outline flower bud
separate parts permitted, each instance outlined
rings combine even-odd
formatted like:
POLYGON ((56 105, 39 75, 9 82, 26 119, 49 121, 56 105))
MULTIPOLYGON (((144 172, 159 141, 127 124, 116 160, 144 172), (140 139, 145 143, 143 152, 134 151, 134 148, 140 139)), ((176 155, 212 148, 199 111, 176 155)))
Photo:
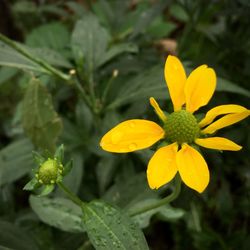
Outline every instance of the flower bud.
POLYGON ((46 185, 53 184, 56 182, 61 175, 63 168, 62 164, 58 163, 57 160, 53 159, 48 159, 41 165, 36 175, 37 180, 38 178, 39 183, 46 185))

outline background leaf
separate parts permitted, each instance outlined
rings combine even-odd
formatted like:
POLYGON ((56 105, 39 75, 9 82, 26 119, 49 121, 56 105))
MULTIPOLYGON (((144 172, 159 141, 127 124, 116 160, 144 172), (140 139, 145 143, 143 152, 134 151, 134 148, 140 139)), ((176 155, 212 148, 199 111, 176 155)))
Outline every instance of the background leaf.
POLYGON ((45 72, 48 72, 41 67, 16 51, 7 45, 0 41, 0 55, 1 53, 0 61, 0 65, 4 66, 13 67, 21 69, 25 69, 35 71, 47 73, 45 72))
POLYGON ((0 186, 4 185, 8 183, 11 183, 31 171, 31 170, 34 165, 31 152, 33 149, 33 147, 30 141, 26 139, 21 139, 14 142, 13 142, 4 148, 0 151, 0 186))
POLYGON ((29 84, 23 101, 22 114, 22 119, 23 127, 25 131, 35 145, 43 149, 47 149, 52 152, 54 151, 55 147, 55 142, 58 137, 60 133, 62 128, 62 124, 60 119, 54 109, 52 103, 51 96, 46 89, 41 83, 38 79, 31 79, 29 84))
POLYGON ((45 197, 38 197, 31 195, 29 200, 32 210, 37 214, 41 221, 45 223, 60 229, 61 230, 69 232, 85 232, 84 228, 82 224, 82 212, 80 208, 68 199, 60 198, 56 198, 52 199, 45 197))
POLYGON ((0 249, 13 250, 37 250, 39 249, 34 240, 21 228, 13 224, 6 221, 1 221, 0 219, 0 249))
POLYGON ((83 18, 76 23, 74 30, 72 34, 71 43, 72 50, 77 64, 84 67, 88 73, 92 73, 96 68, 102 59, 106 51, 109 39, 109 35, 107 31, 100 25, 97 18, 93 15, 88 14, 83 18))

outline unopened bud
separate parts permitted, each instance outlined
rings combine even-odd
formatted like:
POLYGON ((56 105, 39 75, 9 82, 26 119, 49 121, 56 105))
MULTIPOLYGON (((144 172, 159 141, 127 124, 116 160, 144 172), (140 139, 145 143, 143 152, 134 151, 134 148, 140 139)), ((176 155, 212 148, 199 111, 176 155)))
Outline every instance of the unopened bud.
POLYGON ((57 161, 53 159, 49 159, 43 163, 40 167, 36 175, 36 177, 40 183, 45 185, 54 184, 57 180, 60 175, 60 173, 62 170, 62 165, 57 162, 57 161))
POLYGON ((118 76, 119 72, 116 68, 114 71, 113 69, 113 75, 112 73, 113 78, 116 78, 118 76))
POLYGON ((76 74, 76 70, 75 69, 71 69, 69 72, 70 75, 75 75, 76 74))

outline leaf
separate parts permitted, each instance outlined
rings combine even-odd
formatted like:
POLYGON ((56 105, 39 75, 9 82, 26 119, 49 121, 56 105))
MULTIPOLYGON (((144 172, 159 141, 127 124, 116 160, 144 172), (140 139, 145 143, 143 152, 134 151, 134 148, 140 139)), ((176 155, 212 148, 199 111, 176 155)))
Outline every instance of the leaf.
POLYGON ((150 198, 154 198, 157 196, 157 192, 151 190, 148 186, 146 178, 145 173, 140 173, 142 174, 132 175, 129 179, 127 178, 121 179, 117 179, 115 184, 106 192, 103 198, 104 199, 109 202, 113 203, 120 207, 125 208, 130 207, 131 205, 136 203, 142 200, 150 198))
POLYGON ((189 16, 185 9, 181 5, 177 4, 176 5, 175 3, 171 5, 169 9, 171 15, 178 20, 186 23, 187 21, 188 23, 189 17, 189 16))
MULTIPOLYGON (((73 193, 77 193, 80 187, 82 182, 82 178, 84 174, 84 156, 82 152, 72 152, 70 156, 72 160, 71 165, 73 161, 73 166, 68 173, 64 178, 64 183, 73 193)), ((65 167, 70 167, 69 165, 65 167)))
POLYGON ((38 180, 35 178, 31 179, 24 187, 23 190, 30 191, 34 190, 35 188, 39 186, 38 180))
POLYGON ((68 31, 64 25, 60 23, 56 22, 52 22, 54 23, 45 24, 35 28, 31 33, 27 35, 26 40, 26 44, 31 47, 35 47, 48 48, 58 51, 60 51, 64 50, 68 46, 70 39, 70 35, 68 31))
MULTIPOLYGON (((157 215, 162 219, 168 221, 174 221, 179 219, 183 217, 184 213, 184 210, 178 208, 174 208, 168 204, 152 209, 144 213, 143 213, 133 216, 134 221, 138 224, 140 228, 145 228, 149 226, 152 216, 157 215)), ((131 211, 146 207, 154 204, 155 203, 161 199, 157 199, 153 198, 154 199, 146 199, 139 202, 130 207, 128 211, 131 211)))
POLYGON ((0 55, 1 53, 0 61, 0 65, 4 66, 13 67, 21 69, 26 69, 40 72, 47 73, 47 71, 38 65, 16 51, 7 45, 0 41, 0 55))
POLYGON ((31 195, 29 199, 30 204, 32 209, 37 214, 41 221, 47 224, 67 232, 85 232, 84 228, 82 224, 82 212, 80 208, 68 199, 60 198, 56 198, 52 199, 45 197, 38 197, 31 195))
POLYGON ((23 46, 25 49, 35 57, 37 57, 44 61, 45 61, 50 64, 55 66, 67 68, 71 68, 72 66, 72 64, 67 60, 58 52, 48 48, 30 48, 26 46, 23 46))
POLYGON ((4 148, 0 151, 0 186, 10 183, 20 178, 26 174, 31 170, 34 165, 33 161, 32 154, 33 147, 29 140, 25 139, 21 139, 10 144, 4 148))
POLYGON ((37 250, 39 249, 35 242, 32 238, 28 233, 24 231, 24 229, 17 226, 6 221, 5 221, 0 220, 0 249, 2 250, 6 249, 7 250, 13 249, 14 250, 37 250))
POLYGON ((134 24, 134 28, 131 38, 133 38, 140 34, 144 32, 156 17, 158 17, 167 6, 168 5, 169 5, 171 1, 165 0, 160 0, 149 8, 142 12, 136 23, 134 24))
POLYGON ((149 249, 143 234, 140 230, 126 214, 118 209, 102 201, 93 201, 82 206, 83 212, 83 221, 87 232, 91 242, 96 249, 100 250, 121 249, 125 249, 132 250, 140 249, 144 250, 149 249))
POLYGON ((119 44, 112 47, 104 54, 103 59, 102 57, 98 65, 99 66, 100 66, 106 63, 112 59, 124 53, 136 53, 138 52, 138 48, 135 44, 129 43, 122 43, 124 44, 119 44))
POLYGON ((46 196, 52 192, 53 192, 53 191, 55 187, 55 185, 53 184, 49 185, 42 185, 38 193, 38 197, 46 196))
POLYGON ((1 68, 0 69, 0 85, 4 83, 9 80, 17 74, 18 70, 13 68, 3 67, 1 68))
POLYGON ((74 30, 72 34, 71 45, 74 56, 77 63, 79 67, 83 66, 90 75, 96 68, 102 59, 105 53, 109 39, 109 35, 106 29, 103 28, 99 23, 97 18, 93 15, 86 15, 80 20, 76 24, 74 30))
POLYGON ((216 91, 221 91, 230 92, 243 95, 247 97, 250 97, 250 91, 241 87, 230 81, 223 78, 218 77, 217 80, 217 86, 216 91))
POLYGON ((32 141, 36 146, 49 151, 52 152, 55 150, 55 143, 62 129, 62 124, 61 120, 55 111, 53 107, 51 96, 44 87, 39 80, 35 79, 31 79, 23 101, 22 112, 22 121, 23 127, 25 131, 32 141))
POLYGON ((153 96, 157 99, 165 99, 163 100, 169 99, 168 89, 167 89, 163 74, 163 70, 162 66, 154 66, 154 67, 142 73, 127 81, 119 88, 119 92, 116 95, 116 99, 106 108, 113 109, 126 104, 131 103, 140 99, 144 99, 148 101, 149 97, 153 96))
POLYGON ((102 157, 98 163, 96 169, 96 174, 97 176, 100 193, 103 193, 108 185, 112 181, 113 173, 117 164, 117 158, 110 156, 112 157, 102 157))
POLYGON ((163 20, 162 16, 158 16, 154 21, 149 27, 147 30, 148 33, 155 38, 161 38, 166 37, 176 28, 176 24, 175 24, 171 22, 167 22, 163 20))

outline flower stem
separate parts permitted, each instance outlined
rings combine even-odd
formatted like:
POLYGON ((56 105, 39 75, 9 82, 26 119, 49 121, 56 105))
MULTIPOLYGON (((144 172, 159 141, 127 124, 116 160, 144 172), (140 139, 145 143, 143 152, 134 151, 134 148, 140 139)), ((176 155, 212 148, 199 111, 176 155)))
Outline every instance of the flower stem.
POLYGON ((81 200, 66 187, 62 182, 58 182, 57 184, 60 188, 68 197, 71 201, 72 201, 77 205, 81 207, 84 205, 84 202, 81 200))
POLYGON ((179 176, 177 175, 175 179, 175 188, 173 192, 169 195, 162 199, 156 202, 155 203, 148 206, 143 207, 137 210, 131 212, 131 213, 128 214, 133 217, 137 215, 142 214, 149 211, 162 206, 171 202, 177 198, 178 197, 181 190, 181 180, 179 176))

